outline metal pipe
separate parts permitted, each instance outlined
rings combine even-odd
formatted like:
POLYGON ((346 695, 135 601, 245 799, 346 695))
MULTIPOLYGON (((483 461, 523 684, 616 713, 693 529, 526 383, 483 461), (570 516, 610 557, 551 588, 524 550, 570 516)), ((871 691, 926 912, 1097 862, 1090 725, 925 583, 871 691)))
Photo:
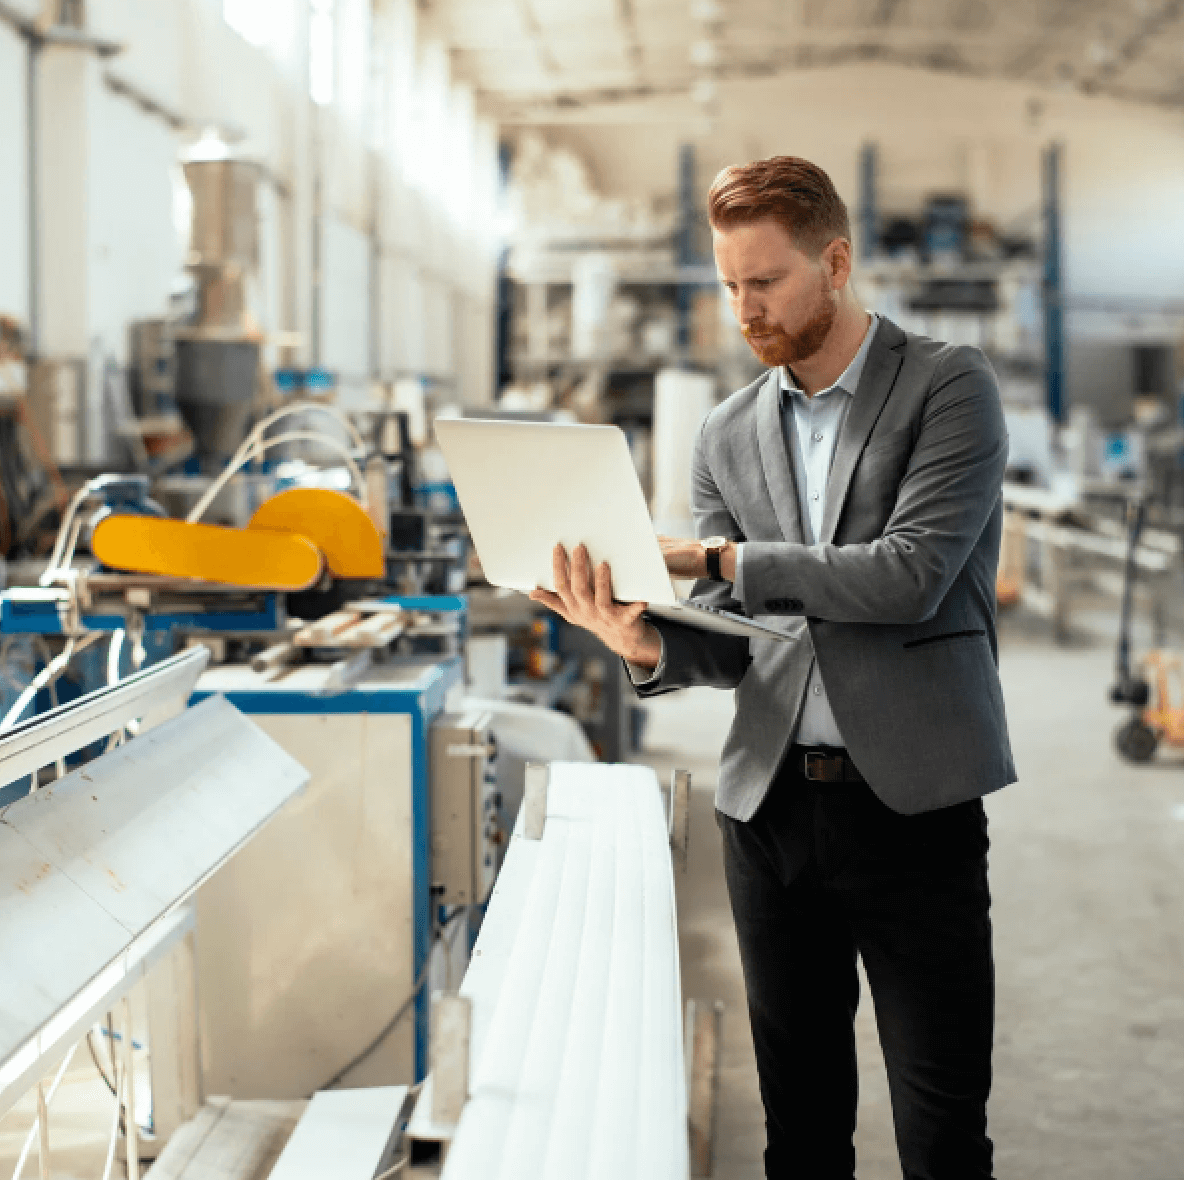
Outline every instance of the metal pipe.
POLYGON ((27 225, 28 333, 27 359, 34 362, 41 354, 41 322, 40 311, 41 289, 41 264, 39 244, 39 212, 38 91, 39 61, 43 42, 38 38, 30 36, 27 41, 26 106, 27 225))

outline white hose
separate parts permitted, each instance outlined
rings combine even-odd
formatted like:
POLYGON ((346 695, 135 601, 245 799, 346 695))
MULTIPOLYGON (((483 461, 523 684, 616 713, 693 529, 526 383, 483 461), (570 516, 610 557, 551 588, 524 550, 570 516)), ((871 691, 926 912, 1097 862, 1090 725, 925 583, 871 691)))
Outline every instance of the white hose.
POLYGON ((187 519, 190 523, 199 521, 215 498, 238 471, 254 458, 260 456, 268 449, 283 442, 298 441, 314 441, 329 445, 342 454, 359 489, 359 497, 364 499, 365 485, 361 472, 347 447, 331 435, 313 431, 293 431, 268 439, 263 438, 268 428, 283 418, 297 413, 316 412, 327 414, 343 426, 357 450, 365 452, 365 445, 361 436, 345 415, 333 407, 317 403, 303 403, 280 409, 256 425, 222 472, 190 512, 187 519))
POLYGON ((103 637, 98 634, 89 634, 78 638, 70 638, 62 652, 44 668, 26 687, 0 723, 0 733, 12 728, 35 698, 38 692, 49 683, 56 680, 65 670, 73 656, 103 637))
POLYGON ((107 682, 109 686, 117 683, 121 679, 119 670, 123 643, 125 635, 124 629, 117 629, 112 633, 109 647, 107 665, 107 682))
POLYGON ((67 564, 72 556, 81 527, 81 523, 75 528, 75 517, 82 505, 93 493, 95 481, 92 480, 83 485, 70 501, 62 518, 55 544, 48 564, 40 579, 41 586, 50 586, 64 559, 67 564), (70 554, 67 558, 67 548, 70 554))
MULTIPOLYGON (((13 1180, 20 1180, 21 1173, 38 1133, 39 1127, 39 1120, 35 1120, 28 1134, 18 1159, 13 1175, 13 1180)), ((70 1049, 60 1066, 45 1099, 45 1103, 47 1110, 55 1095, 78 1046, 77 1042, 70 1049)))

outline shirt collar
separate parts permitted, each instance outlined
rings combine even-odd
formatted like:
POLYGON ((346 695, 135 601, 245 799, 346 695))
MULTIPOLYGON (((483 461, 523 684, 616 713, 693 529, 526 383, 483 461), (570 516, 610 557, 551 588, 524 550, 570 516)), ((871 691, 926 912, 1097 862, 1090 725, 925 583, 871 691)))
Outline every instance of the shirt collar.
MULTIPOLYGON (((850 363, 834 384, 826 389, 819 391, 819 395, 828 393, 838 388, 854 397, 880 320, 879 313, 872 312, 871 322, 859 349, 850 363)), ((804 394, 793 378, 787 365, 779 367, 781 389, 785 392, 804 394)))

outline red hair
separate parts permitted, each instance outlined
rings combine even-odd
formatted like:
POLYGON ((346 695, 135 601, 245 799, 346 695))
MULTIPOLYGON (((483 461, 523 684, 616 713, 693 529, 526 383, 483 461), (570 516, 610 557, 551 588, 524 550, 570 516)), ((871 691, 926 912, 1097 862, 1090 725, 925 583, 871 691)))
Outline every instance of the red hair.
POLYGON ((709 222, 714 229, 724 230, 766 219, 775 220, 787 230, 800 250, 816 258, 836 237, 851 240, 851 228, 847 207, 825 171, 806 160, 791 156, 777 156, 744 165, 726 167, 715 178, 708 196, 709 222))

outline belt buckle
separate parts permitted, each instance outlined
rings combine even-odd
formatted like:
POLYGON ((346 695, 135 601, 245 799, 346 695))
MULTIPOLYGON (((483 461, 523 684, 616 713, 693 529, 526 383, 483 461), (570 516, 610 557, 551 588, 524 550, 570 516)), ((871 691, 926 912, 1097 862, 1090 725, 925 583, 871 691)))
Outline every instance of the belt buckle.
POLYGON ((833 761, 832 757, 820 751, 807 751, 805 755, 804 770, 804 776, 808 781, 821 782, 829 782, 836 781, 836 776, 827 772, 827 763, 833 761))

